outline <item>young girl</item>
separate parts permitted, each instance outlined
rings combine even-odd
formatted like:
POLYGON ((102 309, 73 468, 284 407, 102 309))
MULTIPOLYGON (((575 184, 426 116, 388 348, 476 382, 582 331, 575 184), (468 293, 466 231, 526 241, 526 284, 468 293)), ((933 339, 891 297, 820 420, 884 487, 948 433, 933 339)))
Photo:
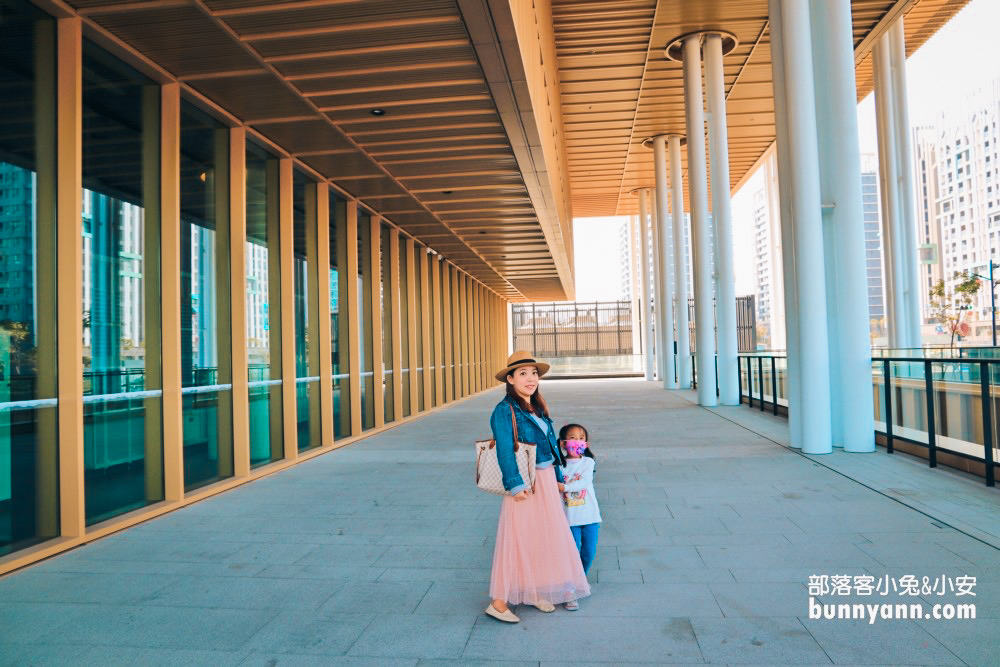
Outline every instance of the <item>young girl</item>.
MULTIPOLYGON (((568 424, 560 429, 559 444, 565 453, 566 461, 562 468, 564 483, 563 495, 568 521, 580 555, 584 572, 588 572, 595 556, 600 522, 602 521, 593 484, 595 461, 588 445, 588 434, 585 428, 578 424, 568 424)), ((575 610, 579 608, 576 599, 565 603, 566 610, 575 610)))

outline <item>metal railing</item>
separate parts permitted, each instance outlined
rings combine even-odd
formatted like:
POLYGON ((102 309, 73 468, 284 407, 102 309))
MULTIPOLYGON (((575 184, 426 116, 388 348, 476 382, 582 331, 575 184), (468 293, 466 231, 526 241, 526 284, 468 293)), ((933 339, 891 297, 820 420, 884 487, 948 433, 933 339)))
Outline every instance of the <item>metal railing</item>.
POLYGON ((538 357, 563 357, 633 355, 632 304, 627 301, 610 301, 606 302, 583 302, 515 304, 512 308, 513 350, 530 350, 538 357))
MULTIPOLYGON (((1000 455, 996 448, 1000 442, 995 415, 1000 409, 1000 354, 995 348, 966 348, 963 356, 936 356, 940 348, 915 350, 922 356, 888 356, 887 351, 873 350, 873 386, 876 434, 884 437, 887 454, 894 452, 897 441, 925 449, 929 466, 937 468, 939 452, 982 465, 986 484, 993 487, 1000 455)), ((740 401, 774 414, 787 414, 787 359, 783 354, 764 352, 739 355, 740 401)))

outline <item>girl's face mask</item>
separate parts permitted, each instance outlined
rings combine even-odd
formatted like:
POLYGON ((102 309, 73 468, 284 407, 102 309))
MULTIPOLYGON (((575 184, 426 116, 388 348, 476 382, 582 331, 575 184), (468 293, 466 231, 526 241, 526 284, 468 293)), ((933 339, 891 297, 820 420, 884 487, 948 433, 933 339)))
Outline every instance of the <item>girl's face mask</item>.
POLYGON ((564 444, 569 455, 573 457, 581 457, 587 448, 587 442, 579 440, 567 440, 564 444))

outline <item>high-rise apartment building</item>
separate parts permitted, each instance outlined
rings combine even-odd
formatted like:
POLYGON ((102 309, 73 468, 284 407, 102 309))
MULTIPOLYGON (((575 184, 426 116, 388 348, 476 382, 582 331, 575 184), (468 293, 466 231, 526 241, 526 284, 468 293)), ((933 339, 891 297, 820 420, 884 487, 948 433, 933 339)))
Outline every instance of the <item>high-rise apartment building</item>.
POLYGON ((638 292, 637 285, 637 272, 638 266, 633 260, 635 246, 633 218, 624 218, 619 228, 619 250, 621 278, 621 290, 622 298, 630 301, 636 297, 638 292))
MULTIPOLYGON (((919 237, 922 241, 921 295, 925 318, 930 316, 927 291, 937 280, 944 279, 948 288, 954 286, 954 272, 968 272, 988 276, 990 261, 1000 262, 1000 173, 998 167, 1000 136, 998 121, 1000 114, 1000 80, 996 80, 988 86, 972 95, 966 103, 940 115, 933 127, 923 127, 915 130, 914 153, 919 237)), ((972 338, 986 340, 990 337, 991 315, 990 286, 984 282, 971 311, 972 338)))
POLYGON ((878 337, 884 330, 884 319, 886 314, 881 234, 881 217, 879 201, 879 176, 877 159, 873 154, 862 155, 862 200, 865 244, 868 305, 872 333, 878 337))

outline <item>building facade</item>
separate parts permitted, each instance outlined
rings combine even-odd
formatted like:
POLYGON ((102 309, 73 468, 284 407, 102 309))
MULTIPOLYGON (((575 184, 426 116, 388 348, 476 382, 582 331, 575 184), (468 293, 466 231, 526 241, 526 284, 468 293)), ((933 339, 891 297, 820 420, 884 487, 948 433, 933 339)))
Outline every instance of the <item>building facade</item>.
MULTIPOLYGON (((96 39, 100 29, 61 9, 57 17, 28 2, 13 0, 0 6, 0 311, 0 574, 283 468, 495 385, 492 373, 507 359, 507 299, 446 255, 447 241, 420 240, 372 204, 353 195, 351 173, 334 181, 219 104, 161 72, 142 52, 96 39)), ((542 267, 523 272, 544 282, 548 270, 542 267)))
MULTIPOLYGON (((997 125, 1000 114, 1000 79, 971 95, 965 103, 939 115, 934 127, 922 127, 914 130, 914 155, 919 237, 922 241, 921 297, 925 322, 931 317, 927 292, 939 280, 944 279, 947 291, 955 285, 955 272, 989 276, 990 262, 1000 263, 1000 130, 997 125)), ((970 342, 988 342, 990 338, 991 316, 990 287, 985 279, 969 314, 970 342)))

